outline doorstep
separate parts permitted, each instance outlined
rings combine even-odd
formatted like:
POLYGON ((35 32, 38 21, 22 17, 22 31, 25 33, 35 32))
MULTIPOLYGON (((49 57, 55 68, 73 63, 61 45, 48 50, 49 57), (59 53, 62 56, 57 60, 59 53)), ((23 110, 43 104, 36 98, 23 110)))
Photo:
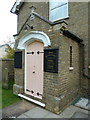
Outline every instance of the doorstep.
POLYGON ((45 107, 45 104, 39 101, 33 99, 29 97, 22 94, 18 94, 18 96, 24 99, 34 103, 43 107, 45 107))

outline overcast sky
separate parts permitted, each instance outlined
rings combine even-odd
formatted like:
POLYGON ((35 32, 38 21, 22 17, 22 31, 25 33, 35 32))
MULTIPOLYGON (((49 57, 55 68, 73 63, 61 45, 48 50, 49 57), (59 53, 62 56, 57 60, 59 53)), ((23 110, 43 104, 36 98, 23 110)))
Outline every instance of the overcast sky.
POLYGON ((8 38, 17 33, 17 16, 14 14, 10 13, 10 11, 13 5, 16 0, 1 0, 0 3, 0 45, 4 44, 5 42, 3 41, 7 41, 8 38))

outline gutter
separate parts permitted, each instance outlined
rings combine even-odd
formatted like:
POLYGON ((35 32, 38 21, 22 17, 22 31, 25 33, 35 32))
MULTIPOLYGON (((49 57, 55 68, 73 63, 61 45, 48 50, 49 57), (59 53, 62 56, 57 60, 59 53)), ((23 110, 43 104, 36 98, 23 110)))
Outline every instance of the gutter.
POLYGON ((66 37, 70 38, 79 43, 83 42, 83 40, 74 34, 67 30, 64 30, 63 33, 63 35, 68 36, 66 37))
POLYGON ((83 42, 83 40, 74 34, 67 30, 63 30, 63 35, 64 35, 69 38, 70 38, 78 43, 79 43, 80 47, 80 51, 82 56, 82 72, 83 76, 87 78, 88 79, 90 79, 90 76, 85 74, 85 63, 84 65, 85 61, 84 57, 85 59, 85 54, 84 49, 85 45, 81 42, 83 42))

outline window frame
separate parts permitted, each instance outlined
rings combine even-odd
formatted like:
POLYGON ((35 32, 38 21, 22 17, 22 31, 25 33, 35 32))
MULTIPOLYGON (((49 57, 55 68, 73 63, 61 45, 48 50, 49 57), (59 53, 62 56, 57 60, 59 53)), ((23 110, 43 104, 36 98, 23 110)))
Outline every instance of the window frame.
MULTIPOLYGON (((50 17, 50 13, 51 11, 50 6, 50 2, 52 1, 49 1, 49 21, 54 22, 58 21, 69 18, 69 15, 68 15, 69 11, 68 6, 68 1, 67 4, 67 16, 65 17, 64 17, 57 19, 51 20, 50 17)), ((57 7, 56 7, 57 9, 60 5, 57 7)), ((61 6, 62 6, 62 5, 61 4, 61 6)), ((53 9, 54 9, 54 8, 53 7, 53 9)))
POLYGON ((73 67, 73 48, 74 47, 70 46, 70 67, 73 67))

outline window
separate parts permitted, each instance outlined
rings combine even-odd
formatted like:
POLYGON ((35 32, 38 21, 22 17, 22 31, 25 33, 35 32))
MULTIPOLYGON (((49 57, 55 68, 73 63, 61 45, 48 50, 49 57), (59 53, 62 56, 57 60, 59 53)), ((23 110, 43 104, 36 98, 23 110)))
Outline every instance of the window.
POLYGON ((58 20, 63 19, 67 17, 68 17, 68 0, 51 0, 50 2, 49 11, 50 9, 49 14, 49 20, 53 22, 58 20))
POLYGON ((72 46, 70 46, 70 67, 73 67, 72 62, 72 46))
POLYGON ((5 48, 5 52, 8 52, 8 48, 5 48))

